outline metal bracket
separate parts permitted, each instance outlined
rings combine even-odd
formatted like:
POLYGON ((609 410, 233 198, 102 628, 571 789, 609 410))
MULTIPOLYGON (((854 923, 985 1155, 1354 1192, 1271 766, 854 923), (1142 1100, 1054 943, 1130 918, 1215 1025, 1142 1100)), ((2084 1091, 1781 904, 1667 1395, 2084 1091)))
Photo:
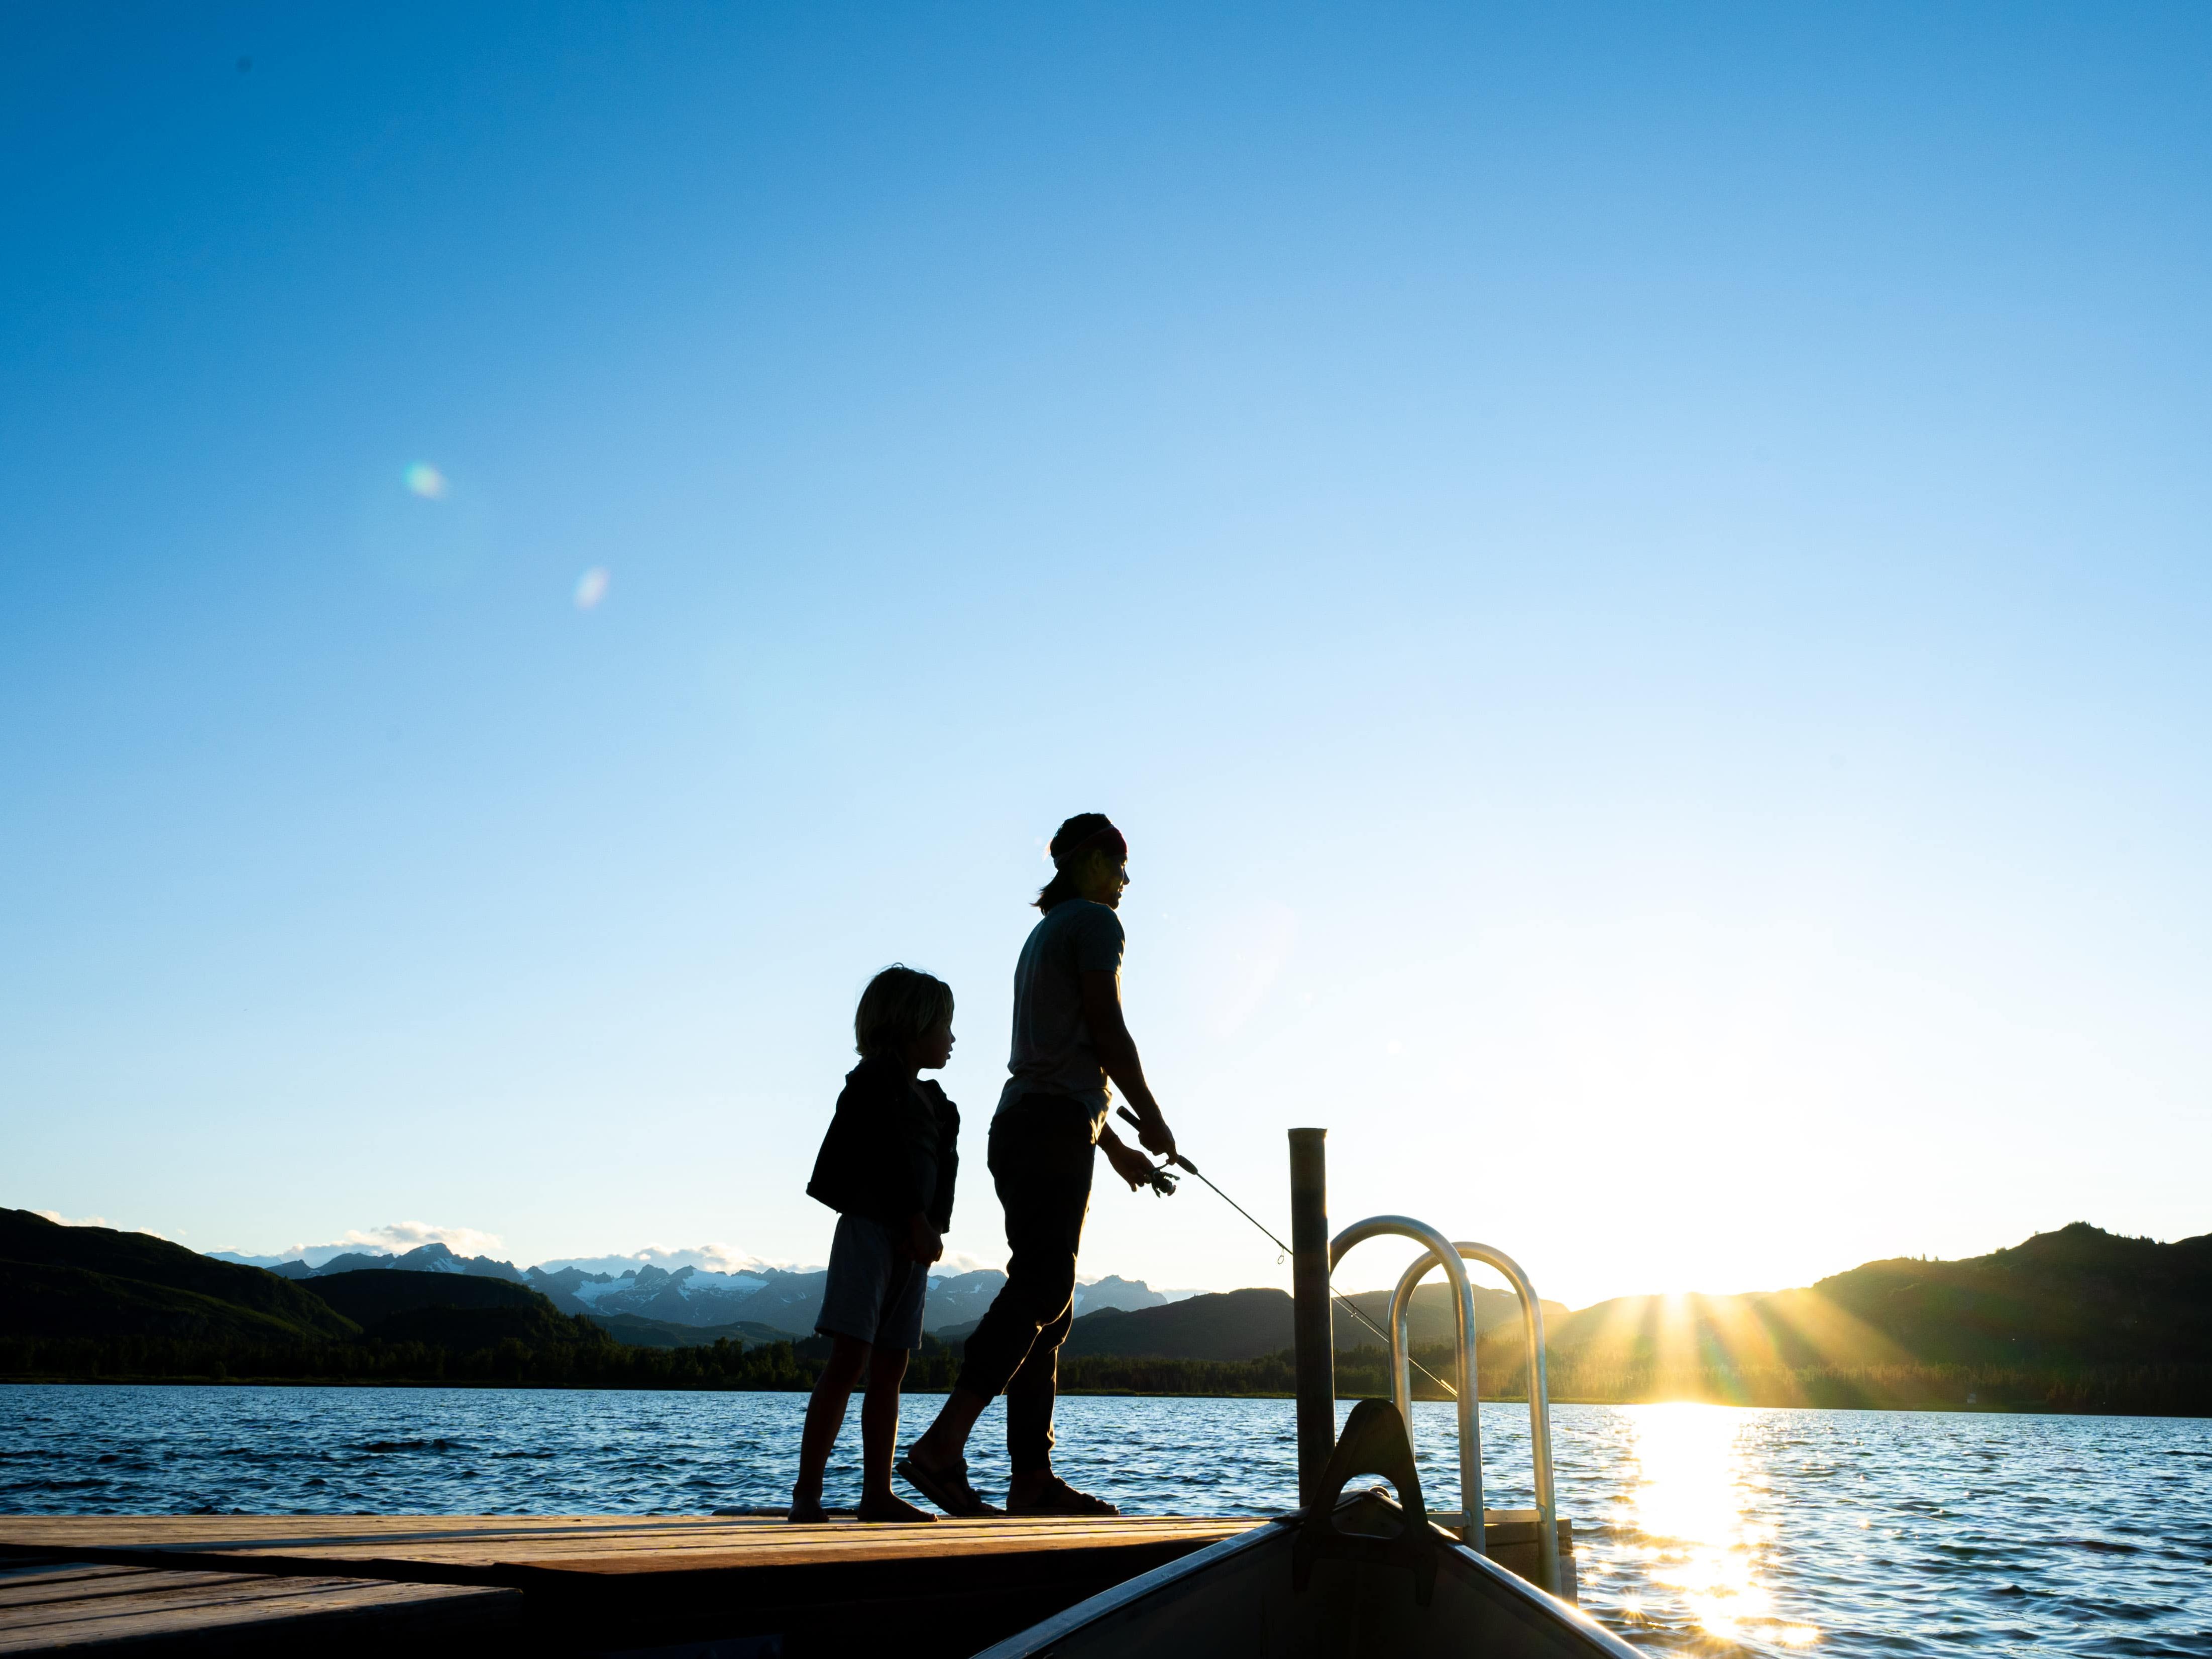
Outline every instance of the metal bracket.
POLYGON ((1315 1499, 1301 1517, 1292 1552, 1293 1589, 1301 1593, 1308 1587, 1314 1563, 1323 1559, 1407 1566, 1413 1573, 1416 1605, 1429 1606, 1435 1582, 1437 1536, 1427 1519, 1409 1437, 1395 1405, 1371 1398, 1357 1403, 1321 1477, 1315 1499), (1346 1484, 1363 1475, 1382 1475, 1395 1487, 1404 1521, 1399 1534, 1389 1537, 1343 1531, 1336 1523, 1340 1501, 1346 1484))

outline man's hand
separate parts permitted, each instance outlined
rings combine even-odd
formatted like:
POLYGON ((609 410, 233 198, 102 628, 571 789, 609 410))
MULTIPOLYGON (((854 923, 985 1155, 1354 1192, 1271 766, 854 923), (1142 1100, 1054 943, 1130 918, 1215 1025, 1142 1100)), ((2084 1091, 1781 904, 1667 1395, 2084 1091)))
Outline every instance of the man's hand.
POLYGON ((912 1259, 925 1265, 935 1262, 942 1256, 944 1249, 942 1235, 938 1232, 926 1213, 917 1212, 910 1218, 908 1231, 908 1248, 912 1259))
POLYGON ((1152 1185, 1155 1168, 1143 1153, 1127 1146, 1109 1131, 1101 1136, 1099 1144, 1115 1173, 1127 1183, 1132 1191, 1152 1185))
POLYGON ((1176 1143, 1173 1134, 1155 1105, 1150 1113, 1140 1115, 1137 1132, 1140 1144, 1146 1150, 1171 1163, 1176 1155, 1176 1143))

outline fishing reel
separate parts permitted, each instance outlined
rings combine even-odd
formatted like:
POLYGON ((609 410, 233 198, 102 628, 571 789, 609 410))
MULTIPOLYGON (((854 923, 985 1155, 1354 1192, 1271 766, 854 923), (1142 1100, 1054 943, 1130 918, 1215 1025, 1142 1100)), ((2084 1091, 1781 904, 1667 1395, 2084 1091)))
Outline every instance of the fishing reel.
MULTIPOLYGON (((1176 1192, 1179 1177, 1172 1171, 1172 1164, 1181 1163, 1195 1173, 1195 1166, 1189 1165, 1188 1160, 1177 1157, 1150 1170, 1147 1182, 1156 1196, 1172 1196, 1176 1192)), ((1127 1106, 1120 1108, 1119 1115, 1133 1127, 1142 1129, 1141 1121, 1127 1106)))

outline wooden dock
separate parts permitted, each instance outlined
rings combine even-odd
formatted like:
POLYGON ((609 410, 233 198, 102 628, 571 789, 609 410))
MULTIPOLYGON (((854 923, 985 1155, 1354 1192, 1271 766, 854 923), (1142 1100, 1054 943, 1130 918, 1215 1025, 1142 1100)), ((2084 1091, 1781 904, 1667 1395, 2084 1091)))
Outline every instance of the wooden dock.
MULTIPOLYGON (((798 1527, 766 1514, 750 1517, 581 1516, 0 1516, 0 1657, 31 1654, 389 1656, 403 1647, 410 1659, 501 1651, 649 1659, 799 1659, 856 1652, 891 1633, 902 1659, 960 1659, 1083 1600, 1264 1522, 1204 1517, 956 1521, 902 1527, 842 1521, 798 1527)), ((1502 1566, 1533 1577, 1536 1560, 1534 1511, 1488 1511, 1487 1548, 1502 1566)), ((1563 1555, 1572 1563, 1571 1530, 1561 1522, 1563 1555)))
POLYGON ((667 1649, 666 1659, 807 1659, 891 1639, 901 1656, 957 1659, 1123 1581, 1260 1523, 1246 1519, 991 1520, 890 1527, 846 1522, 795 1527, 773 1518, 530 1516, 0 1516, 0 1653, 391 1653, 398 1643, 416 1659, 515 1645, 546 1654, 637 1656, 667 1649))

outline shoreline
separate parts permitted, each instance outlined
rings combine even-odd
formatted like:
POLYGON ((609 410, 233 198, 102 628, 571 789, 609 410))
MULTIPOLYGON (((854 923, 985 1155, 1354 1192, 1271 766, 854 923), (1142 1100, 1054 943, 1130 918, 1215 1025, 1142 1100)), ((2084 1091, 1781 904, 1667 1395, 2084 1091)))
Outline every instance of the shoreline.
MULTIPOLYGON (((627 1394, 769 1394, 805 1396, 807 1387, 645 1386, 458 1378, 315 1378, 225 1376, 0 1376, 0 1387, 54 1388, 299 1389, 492 1391, 627 1394)), ((1762 1411, 1803 1410, 1959 1415, 2132 1418, 2151 1420, 2212 1420, 2212 1410, 2150 1410, 2090 1406, 2067 1408, 2040 1401, 1864 1401, 1854 1402, 1729 1399, 1676 1393, 1631 1398, 1554 1395, 1551 1406, 1632 1407, 1662 1405, 1699 1405, 1762 1411)), ((1063 1387, 1060 1397, 1153 1400, 1293 1400, 1290 1391, 1260 1389, 1237 1392, 1063 1387)), ((1525 1394, 1480 1395, 1484 1405, 1526 1406, 1525 1394)), ((1389 1397, 1386 1392, 1340 1391, 1340 1401, 1389 1397)), ((942 1397, 944 1389, 922 1388, 905 1390, 907 1399, 942 1397)), ((1445 1395, 1416 1394, 1416 1403, 1446 1404, 1445 1395)))

